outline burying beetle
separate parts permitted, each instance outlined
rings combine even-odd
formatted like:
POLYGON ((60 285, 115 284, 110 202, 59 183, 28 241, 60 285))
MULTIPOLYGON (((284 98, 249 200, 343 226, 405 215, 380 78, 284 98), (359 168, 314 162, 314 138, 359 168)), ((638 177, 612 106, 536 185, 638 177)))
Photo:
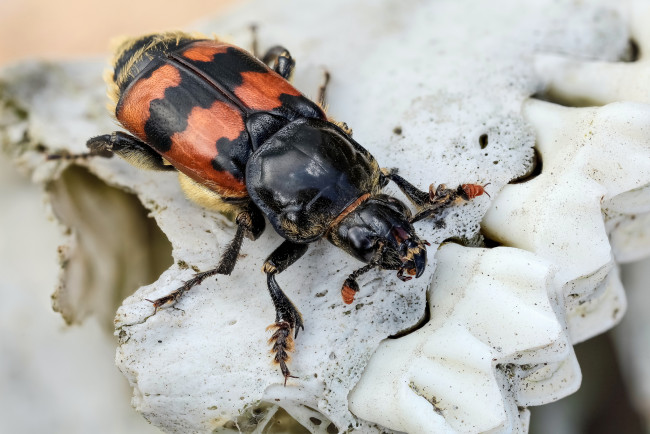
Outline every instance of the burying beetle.
POLYGON ((288 82, 295 63, 288 51, 280 46, 272 47, 261 61, 242 49, 219 41, 178 32, 148 35, 124 41, 117 49, 113 64, 113 74, 107 77, 116 118, 131 134, 118 132, 91 138, 87 144, 91 155, 109 157, 116 154, 138 167, 156 170, 177 171, 181 186, 189 199, 206 208, 224 213, 234 219, 238 230, 214 269, 200 272, 169 295, 152 301, 155 310, 173 304, 188 290, 211 275, 232 273, 244 236, 254 240, 264 231, 266 218, 285 241, 270 254, 263 266, 276 314, 269 343, 286 382, 291 376, 287 364, 294 339, 303 325, 302 316, 277 283, 276 276, 304 255, 310 243, 324 238, 366 264, 349 275, 341 288, 342 300, 350 305, 359 289, 356 278, 373 268, 397 270, 397 277, 404 281, 421 276, 426 266, 427 242, 418 237, 413 227, 414 221, 437 216, 455 201, 472 199, 485 193, 483 185, 465 184, 451 190, 441 185, 424 193, 391 170, 381 169, 373 156, 353 139, 346 125, 329 119, 323 109, 325 85, 320 90, 319 105, 306 98, 288 82), (389 181, 394 181, 418 211, 414 216, 403 202, 381 192, 389 181))

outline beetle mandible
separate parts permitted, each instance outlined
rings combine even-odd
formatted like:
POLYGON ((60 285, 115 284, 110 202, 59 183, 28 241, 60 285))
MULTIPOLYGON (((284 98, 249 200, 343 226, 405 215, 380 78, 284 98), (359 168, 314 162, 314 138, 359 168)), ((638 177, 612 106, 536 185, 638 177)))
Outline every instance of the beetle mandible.
POLYGON ((284 240, 268 257, 262 267, 276 314, 271 339, 272 351, 286 382, 291 375, 287 365, 295 336, 304 325, 301 314, 277 283, 276 276, 304 255, 310 243, 324 238, 366 264, 349 275, 342 286, 341 293, 345 303, 352 303, 359 288, 356 278, 374 268, 396 271, 401 281, 421 276, 426 266, 427 242, 418 238, 412 223, 428 217, 439 217, 445 208, 458 201, 467 201, 484 193, 483 185, 465 184, 451 190, 442 185, 422 192, 392 170, 381 169, 374 157, 353 139, 347 126, 328 118, 324 110, 324 85, 316 103, 305 97, 288 82, 295 64, 289 52, 281 46, 272 47, 261 60, 241 48, 213 39, 177 32, 144 35, 126 40, 116 50, 112 74, 107 77, 116 118, 130 134, 119 131, 88 139, 89 154, 109 157, 116 154, 140 168, 178 172, 181 187, 188 198, 206 208, 222 212, 235 220, 238 230, 214 269, 200 272, 169 295, 152 301, 155 310, 173 304, 188 290, 211 275, 232 273, 244 236, 254 240, 264 231, 266 218, 284 240), (390 181, 394 181, 418 211, 414 214, 402 201, 381 192, 390 181))

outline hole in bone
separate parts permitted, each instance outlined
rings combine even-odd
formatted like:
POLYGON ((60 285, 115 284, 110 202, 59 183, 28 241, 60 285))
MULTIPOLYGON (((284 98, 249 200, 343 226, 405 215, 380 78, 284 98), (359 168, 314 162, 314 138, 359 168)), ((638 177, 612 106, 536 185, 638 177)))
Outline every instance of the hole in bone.
POLYGON ((477 248, 485 247, 485 241, 483 236, 480 233, 475 235, 470 238, 459 236, 453 236, 446 239, 442 241, 441 246, 447 243, 454 243, 460 245, 464 247, 479 247, 477 248))
POLYGON ((333 423, 330 423, 327 428, 326 430, 328 434, 338 434, 339 432, 339 431, 333 423))
POLYGON ((139 287, 155 281, 173 262, 171 254, 171 244, 136 196, 123 190, 110 186, 82 167, 74 165, 66 169, 57 180, 50 182, 46 188, 51 198, 53 212, 64 225, 71 228, 74 239, 67 255, 62 280, 62 288, 53 295, 55 310, 61 313, 65 320, 70 323, 80 322, 90 314, 95 315, 102 325, 113 331, 115 311, 126 297, 130 295, 139 287))
POLYGON ((235 420, 229 420, 221 427, 214 430, 214 433, 231 430, 235 432, 259 432, 259 425, 263 423, 261 432, 278 434, 287 432, 303 434, 309 433, 309 430, 302 425, 285 410, 275 404, 264 402, 260 402, 259 404, 245 409, 235 420))
POLYGON ((569 96, 556 91, 552 88, 548 88, 532 95, 529 98, 552 103, 566 107, 582 108, 587 107, 601 106, 603 103, 586 96, 569 96))
POLYGON ((492 239, 485 235, 485 234, 482 229, 481 229, 480 233, 483 239, 485 249, 486 248, 493 248, 503 246, 504 244, 496 240, 492 239))
POLYGON ((482 134, 479 138, 479 144, 481 148, 481 149, 485 149, 487 147, 488 143, 488 135, 486 134, 482 134))
MULTIPOLYGON (((280 407, 270 419, 262 431, 266 434, 275 434, 288 433, 307 434, 311 432, 308 429, 291 416, 287 411, 280 407)), ((240 427, 241 431, 239 432, 250 432, 253 430, 247 431, 240 427)))
POLYGON ((640 54, 640 48, 636 41, 632 38, 628 40, 628 44, 625 50, 620 59, 620 61, 625 62, 635 62, 639 60, 640 54))
POLYGON ((534 152, 531 164, 525 174, 519 177, 512 179, 508 184, 519 184, 527 182, 533 179, 538 176, 542 172, 543 164, 542 160, 541 155, 535 147, 534 152))

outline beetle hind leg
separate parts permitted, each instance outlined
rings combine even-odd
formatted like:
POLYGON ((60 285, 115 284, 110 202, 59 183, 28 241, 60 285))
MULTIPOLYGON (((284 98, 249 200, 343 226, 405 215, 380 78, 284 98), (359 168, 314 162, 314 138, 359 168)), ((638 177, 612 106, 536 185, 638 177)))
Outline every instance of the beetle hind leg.
POLYGON ((90 138, 86 144, 89 150, 87 153, 71 154, 51 154, 47 156, 48 160, 53 160, 64 159, 68 160, 98 157, 110 158, 114 155, 118 155, 132 165, 139 168, 148 170, 169 171, 177 170, 165 161, 164 158, 148 145, 131 135, 120 131, 116 131, 110 134, 107 134, 90 138))
POLYGON ((329 83, 330 79, 330 75, 328 71, 326 70, 325 69, 324 74, 323 81, 318 91, 317 103, 323 108, 327 107, 326 106, 326 95, 327 87, 329 83))
POLYGON ((257 31, 258 27, 256 23, 252 23, 251 25, 250 23, 249 29, 251 32, 251 53, 252 53, 254 57, 259 58, 258 49, 258 36, 257 31))
POLYGON ((279 365, 284 378, 284 384, 286 387, 286 382, 288 378, 298 378, 298 377, 291 375, 287 365, 290 360, 290 355, 288 354, 294 350, 294 340, 291 331, 291 326, 288 322, 284 321, 282 322, 277 322, 267 327, 267 330, 275 330, 267 342, 272 346, 271 353, 274 354, 273 362, 279 365))
POLYGON ((66 152, 50 153, 46 155, 47 160, 81 160, 96 157, 112 158, 114 154, 112 142, 117 138, 117 133, 126 136, 124 133, 114 132, 115 133, 93 137, 87 141, 87 147, 90 149, 89 152, 79 153, 70 153, 66 152))
POLYGON ((298 378, 291 375, 287 364, 290 360, 290 354, 294 348, 294 340, 297 336, 300 329, 304 330, 304 326, 301 314, 278 285, 273 274, 267 273, 267 280, 268 288, 274 303, 276 311, 276 316, 275 323, 267 327, 267 330, 275 330, 267 342, 272 346, 271 353, 274 354, 273 359, 273 363, 278 364, 284 377, 284 386, 289 377, 298 378))
POLYGON ((155 150, 145 143, 133 136, 123 132, 117 131, 110 134, 94 137, 87 141, 87 146, 90 150, 89 155, 94 156, 110 157, 114 154, 116 154, 134 166, 143 169, 165 171, 172 171, 176 169, 165 161, 155 150))
POLYGON ((277 45, 270 48, 263 57, 262 61, 266 64, 272 67, 272 69, 286 80, 290 80, 295 67, 295 61, 288 50, 284 46, 277 45))

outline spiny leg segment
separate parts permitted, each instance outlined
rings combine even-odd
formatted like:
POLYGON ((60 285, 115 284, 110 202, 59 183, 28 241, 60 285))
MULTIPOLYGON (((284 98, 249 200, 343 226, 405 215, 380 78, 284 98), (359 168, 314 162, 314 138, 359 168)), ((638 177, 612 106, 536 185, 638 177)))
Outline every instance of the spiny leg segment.
POLYGON ((305 254, 308 248, 308 244, 300 244, 285 240, 279 247, 274 250, 264 263, 263 270, 267 275, 267 285, 276 313, 275 323, 266 328, 274 331, 268 342, 272 345, 271 352, 274 356, 273 362, 278 364, 286 382, 289 377, 296 378, 290 374, 287 364, 291 358, 289 354, 294 348, 294 340, 297 336, 300 329, 305 330, 301 314, 282 290, 275 279, 275 275, 279 274, 305 254))
POLYGON ((383 182, 393 181, 415 206, 418 212, 409 222, 414 223, 423 219, 432 217, 436 218, 447 208, 458 201, 468 201, 483 194, 489 195, 484 189, 489 183, 484 185, 476 184, 462 184, 454 189, 448 189, 445 184, 440 184, 437 188, 431 183, 428 193, 420 190, 401 176, 397 175, 397 169, 382 169, 382 175, 386 181, 383 182))
POLYGON ((255 234, 259 235, 260 231, 255 228, 255 224, 259 221, 255 216, 250 214, 256 211, 249 210, 239 213, 236 219, 237 226, 237 230, 234 238, 227 246, 221 257, 219 264, 215 268, 195 274, 194 277, 187 281, 180 287, 166 296, 153 300, 149 300, 154 306, 154 315, 161 308, 165 306, 173 306, 180 298, 185 293, 195 286, 201 283, 207 278, 219 274, 226 275, 230 275, 234 269, 244 236, 247 235, 252 238, 256 238, 255 234))

